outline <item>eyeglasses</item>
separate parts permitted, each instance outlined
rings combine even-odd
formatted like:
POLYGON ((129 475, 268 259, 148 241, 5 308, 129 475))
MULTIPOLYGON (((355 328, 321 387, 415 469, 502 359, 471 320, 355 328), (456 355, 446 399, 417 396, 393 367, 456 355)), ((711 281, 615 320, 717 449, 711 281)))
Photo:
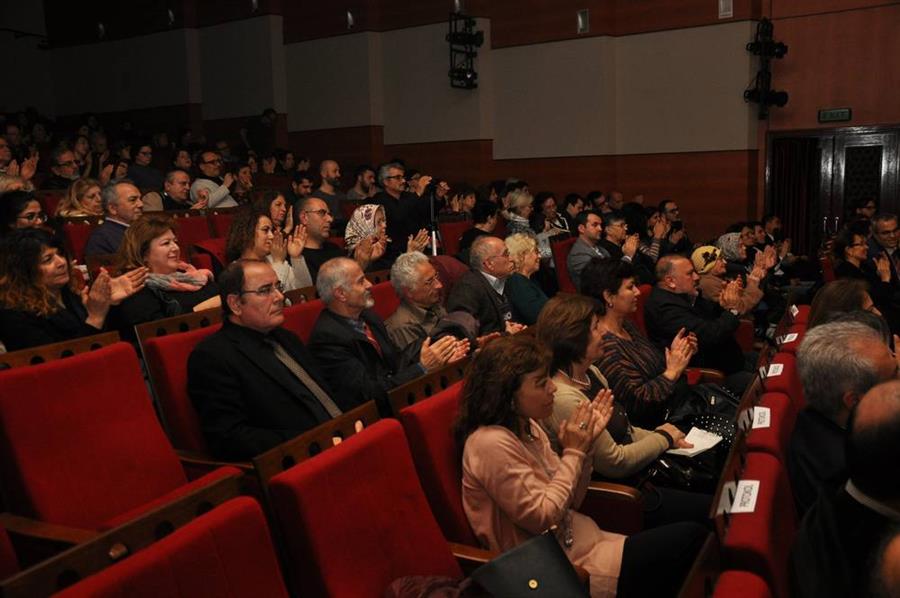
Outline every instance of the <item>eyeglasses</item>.
POLYGON ((221 165, 223 163, 221 159, 217 158, 216 159, 200 162, 203 164, 217 164, 221 165))
POLYGON ((397 175, 385 176, 384 179, 403 179, 404 177, 404 175, 401 174, 397 175))
POLYGON ((892 236, 896 235, 900 233, 900 229, 896 228, 893 229, 885 231, 876 231, 876 235, 877 234, 881 236, 892 236))
POLYGON ((507 250, 500 254, 495 255, 488 258, 486 259, 493 259, 503 257, 501 258, 509 259, 510 255, 509 251, 507 250))
POLYGON ((69 161, 60 162, 56 165, 62 167, 68 167, 73 166, 77 163, 73 160, 69 160, 69 161))
POLYGON ((323 218, 327 216, 331 216, 332 215, 330 211, 326 209, 320 209, 316 210, 304 210, 304 213, 310 213, 317 214, 318 216, 323 218))
POLYGON ((140 155, 152 155, 153 152, 151 151, 141 151, 137 153, 140 155))
POLYGON ((47 220, 47 216, 46 213, 41 211, 42 212, 31 212, 18 216, 18 218, 25 220, 28 222, 33 222, 36 220, 43 222, 47 220))
POLYGON ((264 297, 272 296, 276 293, 284 293, 284 288, 283 283, 279 281, 277 282, 264 285, 255 290, 248 290, 242 289, 239 295, 250 294, 256 294, 257 296, 264 297))

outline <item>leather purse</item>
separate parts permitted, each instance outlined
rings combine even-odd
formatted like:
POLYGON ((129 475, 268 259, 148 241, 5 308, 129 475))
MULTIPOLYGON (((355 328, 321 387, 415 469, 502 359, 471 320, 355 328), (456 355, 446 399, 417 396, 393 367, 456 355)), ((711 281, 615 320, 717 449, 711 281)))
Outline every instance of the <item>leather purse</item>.
POLYGON ((471 579, 491 595, 507 598, 532 598, 581 597, 588 598, 589 594, 587 589, 580 579, 552 531, 548 531, 525 542, 483 565, 472 573, 471 579))

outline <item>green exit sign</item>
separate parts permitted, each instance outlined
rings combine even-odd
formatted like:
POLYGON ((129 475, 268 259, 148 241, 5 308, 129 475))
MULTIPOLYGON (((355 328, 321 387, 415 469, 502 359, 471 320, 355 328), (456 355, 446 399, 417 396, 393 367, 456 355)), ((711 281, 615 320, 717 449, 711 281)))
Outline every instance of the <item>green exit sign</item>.
POLYGON ((851 120, 852 114, 852 110, 849 108, 835 108, 833 109, 822 109, 818 111, 818 122, 822 123, 831 122, 842 122, 851 120))

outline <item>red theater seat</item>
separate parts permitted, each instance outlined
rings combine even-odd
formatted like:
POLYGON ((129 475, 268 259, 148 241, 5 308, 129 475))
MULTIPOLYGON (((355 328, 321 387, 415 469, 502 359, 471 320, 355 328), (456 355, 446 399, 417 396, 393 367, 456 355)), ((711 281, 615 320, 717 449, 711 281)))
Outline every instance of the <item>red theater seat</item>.
POLYGON ((201 239, 193 244, 193 248, 194 252, 209 256, 212 262, 212 270, 217 273, 224 269, 228 263, 226 256, 226 238, 213 238, 211 239, 201 239))
POLYGON ((380 597, 392 581, 403 576, 420 575, 459 577, 463 574, 430 510, 416 473, 402 427, 396 420, 381 420, 333 448, 280 474, 271 480, 270 491, 273 507, 281 527, 287 553, 288 571, 293 581, 292 586, 299 596, 342 598, 380 597))
POLYGON ((216 238, 227 238, 234 215, 233 211, 215 211, 208 215, 209 226, 213 237, 216 238))
POLYGON ((12 512, 45 521, 90 530, 110 528, 212 481, 240 473, 235 468, 222 468, 190 483, 156 418, 135 351, 128 343, 118 343, 98 350, 39 365, 0 372, 0 476, 7 508, 12 512))
POLYGON ((371 289, 372 296, 375 302, 373 310, 384 320, 390 317, 400 305, 400 301, 390 281, 386 281, 374 285, 371 289))
POLYGON ((0 527, 0 580, 6 579, 19 571, 19 563, 8 534, 4 528, 0 527))
POLYGON ((181 214, 175 214, 174 218, 177 228, 176 235, 180 246, 184 254, 195 244, 210 238, 210 233, 208 220, 206 216, 198 215, 195 213, 188 212, 181 214))
POLYGON ((469 270, 468 266, 456 258, 448 255, 431 256, 429 259, 435 269, 443 287, 441 291, 444 301, 456 282, 469 270))
POLYGON ((323 300, 316 299, 284 308, 284 314, 285 320, 282 327, 296 334, 304 343, 308 343, 313 328, 321 312, 325 308, 323 300))
POLYGON ((460 252, 460 242, 462 234, 473 227, 472 220, 460 220, 462 221, 444 222, 440 222, 438 226, 442 241, 445 255, 454 256, 460 252))
POLYGON ((790 397, 796 413, 805 406, 805 399, 803 393, 802 384, 797 369, 795 356, 789 353, 779 352, 773 357, 764 380, 764 387, 767 392, 780 392, 790 397), (772 365, 781 365, 781 373, 777 375, 772 375, 772 365))
POLYGON ((65 242, 72 258, 83 264, 85 263, 85 257, 84 252, 86 245, 91 233, 98 225, 93 223, 85 222, 65 222, 62 227, 62 231, 65 242))
POLYGON ((189 356, 198 343, 221 327, 218 323, 198 330, 150 338, 142 342, 147 367, 158 399, 169 436, 175 449, 206 453, 207 447, 198 418, 187 391, 187 364, 189 356))
POLYGON ((247 497, 239 497, 224 503, 199 517, 148 547, 55 595, 64 598, 90 596, 96 598, 155 598, 165 596, 227 596, 233 598, 288 597, 264 515, 257 502, 247 497))
POLYGON ((770 409, 770 427, 756 428, 750 429, 747 439, 747 450, 766 452, 776 457, 786 466, 786 455, 797 414, 788 396, 782 393, 764 393, 757 406, 770 409))
POLYGON ((578 292, 569 274, 567 263, 568 255, 572 247, 577 240, 577 236, 559 241, 555 241, 551 242, 551 249, 560 291, 568 293, 577 294, 578 292))
POLYGON ((758 576, 745 571, 726 571, 720 575, 712 595, 713 598, 772 598, 771 590, 764 580, 758 576))

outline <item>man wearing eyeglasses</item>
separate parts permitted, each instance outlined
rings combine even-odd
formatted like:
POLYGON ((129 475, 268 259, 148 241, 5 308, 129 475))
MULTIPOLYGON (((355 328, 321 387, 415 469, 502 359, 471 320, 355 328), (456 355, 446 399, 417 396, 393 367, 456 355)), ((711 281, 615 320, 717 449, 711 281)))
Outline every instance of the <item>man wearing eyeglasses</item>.
POLYGON ((220 155, 216 151, 208 150, 202 152, 197 163, 200 174, 191 186, 190 194, 193 204, 201 200, 205 194, 208 194, 207 203, 208 208, 229 207, 234 207, 238 205, 237 201, 230 195, 230 189, 236 180, 230 172, 221 177, 223 162, 220 155))
POLYGON ((222 328, 199 343, 188 359, 188 393, 197 411, 204 434, 214 457, 229 460, 247 460, 328 420, 344 411, 321 375, 319 365, 295 334, 280 327, 283 322, 284 295, 275 272, 266 261, 238 260, 230 264, 218 279, 224 317, 222 328))
POLYGON ((896 289, 898 284, 900 269, 900 255, 897 251, 900 234, 900 228, 898 228, 898 219, 895 214, 883 213, 872 218, 871 227, 872 236, 869 242, 868 253, 869 260, 873 261, 882 254, 889 258, 891 266, 891 285, 896 289))
POLYGON ((51 168, 52 176, 45 180, 41 186, 41 189, 67 189, 73 181, 79 179, 79 169, 73 152, 63 146, 59 146, 51 153, 51 168))
POLYGON ((430 216, 430 207, 429 198, 422 196, 431 181, 431 176, 423 175, 418 178, 415 189, 408 191, 404 167, 398 163, 387 163, 378 168, 378 181, 383 190, 373 197, 373 203, 384 206, 388 237, 392 240, 388 244, 385 256, 388 261, 392 261, 406 250, 408 237, 417 235, 420 229, 427 227, 430 216))
POLYGON ((680 209, 674 201, 670 199, 665 199, 660 202, 658 209, 661 217, 670 223, 669 235, 660 250, 660 256, 671 254, 681 254, 687 256, 693 246, 686 233, 683 222, 681 218, 680 209))

